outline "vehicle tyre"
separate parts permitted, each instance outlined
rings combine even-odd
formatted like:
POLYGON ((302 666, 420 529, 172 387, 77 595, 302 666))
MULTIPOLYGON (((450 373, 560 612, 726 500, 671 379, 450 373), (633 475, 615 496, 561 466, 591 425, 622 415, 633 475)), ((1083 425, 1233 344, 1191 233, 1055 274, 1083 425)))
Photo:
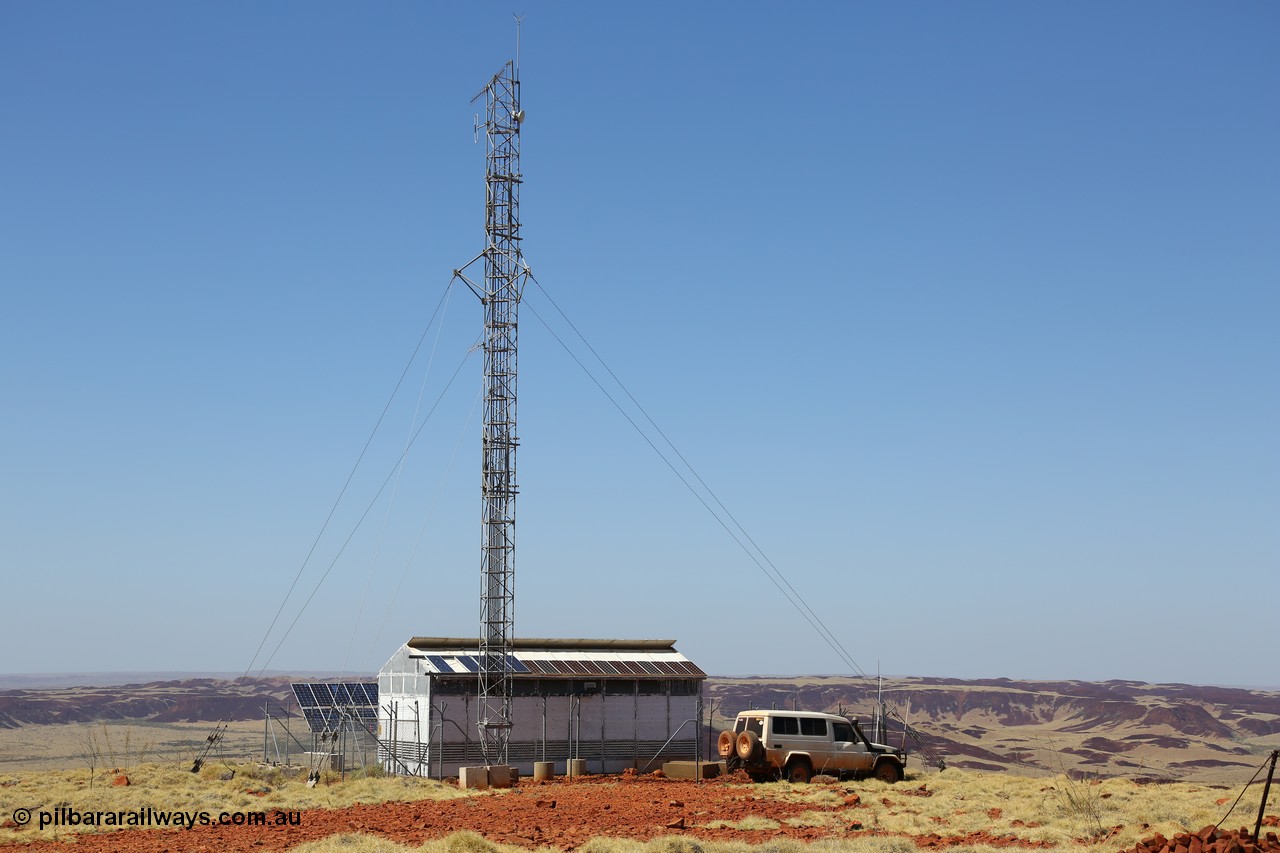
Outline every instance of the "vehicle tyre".
POLYGON ((895 761, 889 760, 883 760, 875 767, 874 774, 875 778, 885 783, 892 784, 902 780, 903 776, 902 766, 895 761))
POLYGON ((793 759, 786 767, 784 773, 784 777, 789 783, 798 784, 806 784, 812 779, 812 767, 808 761, 801 759, 793 759))
POLYGON ((735 743, 737 756, 745 762, 751 761, 759 756, 763 751, 758 735, 750 730, 738 734, 735 743))
POLYGON ((717 740, 717 749, 720 757, 726 759, 734 755, 735 749, 736 734, 730 730, 725 730, 720 733, 717 740))

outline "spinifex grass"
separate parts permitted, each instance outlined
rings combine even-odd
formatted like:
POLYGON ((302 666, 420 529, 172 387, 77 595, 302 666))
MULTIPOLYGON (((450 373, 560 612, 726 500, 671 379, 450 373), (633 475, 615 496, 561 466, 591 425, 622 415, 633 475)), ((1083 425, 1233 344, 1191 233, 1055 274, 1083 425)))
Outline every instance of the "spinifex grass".
MULTIPOLYGON (((337 774, 326 774, 324 782, 310 789, 305 784, 305 771, 286 772, 281 769, 256 765, 206 765, 200 774, 191 774, 185 766, 144 764, 127 770, 128 786, 112 786, 116 773, 97 771, 91 780, 88 770, 59 770, 0 775, 0 815, 10 816, 16 808, 50 811, 58 807, 74 808, 77 812, 142 810, 199 812, 295 810, 342 807, 360 803, 446 799, 467 796, 471 793, 431 780, 408 777, 386 777, 349 774, 347 781, 336 785, 337 774)), ((47 839, 80 832, 102 831, 94 826, 48 828, 40 832, 34 820, 29 826, 0 832, 0 842, 29 841, 37 837, 47 839)))
MULTIPOLYGON (((697 833, 731 829, 777 833, 777 838, 757 853, 912 853, 915 838, 931 835, 965 838, 981 831, 999 837, 1046 843, 1063 851, 1122 850, 1158 832, 1168 836, 1219 822, 1238 792, 1194 783, 1140 784, 1126 779, 1081 780, 1060 776, 1036 778, 952 769, 890 785, 872 780, 818 785, 708 783, 703 789, 729 800, 778 800, 802 806, 800 813, 776 821, 761 807, 758 820, 703 811, 688 834, 647 841, 595 838, 582 848, 583 853, 750 853, 744 843, 699 840, 697 833), (782 836, 803 827, 833 836, 806 846, 782 836)), ((304 787, 304 773, 288 774, 276 768, 248 765, 231 768, 213 764, 194 776, 183 766, 142 765, 129 770, 130 786, 112 787, 112 774, 99 771, 90 787, 87 770, 0 774, 0 820, 20 807, 38 810, 69 806, 79 811, 151 809, 218 812, 339 808, 347 805, 471 796, 455 787, 413 777, 349 778, 346 782, 304 787)), ((340 835, 321 843, 330 847, 303 845, 298 853, 417 850, 360 836, 340 835)), ((457 834, 428 843, 425 853, 508 853, 474 834, 457 834)), ((1261 791, 1256 785, 1247 792, 1226 826, 1241 826, 1257 813, 1261 791)), ((48 829, 38 834, 34 827, 24 830, 0 829, 0 844, 60 837, 48 829)), ((1280 813, 1280 786, 1272 787, 1268 814, 1280 813)), ((963 850, 982 849, 982 844, 966 844, 963 850)))

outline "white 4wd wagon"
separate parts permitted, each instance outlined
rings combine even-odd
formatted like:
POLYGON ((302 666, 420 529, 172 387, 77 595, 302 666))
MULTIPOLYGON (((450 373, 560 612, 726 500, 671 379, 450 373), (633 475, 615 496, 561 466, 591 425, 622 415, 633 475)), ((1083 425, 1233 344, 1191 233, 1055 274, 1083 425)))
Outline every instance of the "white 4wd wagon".
POLYGON ((900 781, 904 776, 905 754, 886 745, 870 742, 854 719, 823 713, 776 710, 752 710, 738 713, 733 730, 722 731, 718 740, 718 750, 730 770, 743 769, 754 778, 780 778, 799 783, 808 782, 816 773, 847 778, 873 777, 889 783, 900 781))

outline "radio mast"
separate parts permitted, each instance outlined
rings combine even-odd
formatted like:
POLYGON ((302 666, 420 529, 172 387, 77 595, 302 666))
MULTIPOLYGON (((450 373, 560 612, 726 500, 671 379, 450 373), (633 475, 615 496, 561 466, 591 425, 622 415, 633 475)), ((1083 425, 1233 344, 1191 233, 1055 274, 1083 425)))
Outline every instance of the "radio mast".
MULTIPOLYGON (((507 765, 512 716, 512 642, 514 631, 514 583, 517 422, 517 349, 518 307, 529 272, 520 249, 520 128, 525 116, 520 106, 520 83, 518 78, 519 22, 517 18, 517 52, 472 100, 486 99, 483 129, 486 145, 486 249, 470 263, 484 259, 484 283, 481 289, 458 270, 454 271, 480 299, 484 307, 484 400, 482 450, 482 545, 480 630, 478 662, 478 727, 487 763, 507 765)), ((478 137, 481 127, 478 115, 475 128, 478 137)))

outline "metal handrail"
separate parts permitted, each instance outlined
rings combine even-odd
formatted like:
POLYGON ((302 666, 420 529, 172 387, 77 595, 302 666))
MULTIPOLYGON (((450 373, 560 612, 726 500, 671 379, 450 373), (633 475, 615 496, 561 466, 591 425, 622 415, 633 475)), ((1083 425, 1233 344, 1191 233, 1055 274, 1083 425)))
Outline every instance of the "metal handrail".
POLYGON ((682 722, 658 751, 643 767, 642 772, 647 772, 650 767, 670 744, 685 726, 690 723, 697 725, 700 721, 696 719, 690 719, 682 722))

